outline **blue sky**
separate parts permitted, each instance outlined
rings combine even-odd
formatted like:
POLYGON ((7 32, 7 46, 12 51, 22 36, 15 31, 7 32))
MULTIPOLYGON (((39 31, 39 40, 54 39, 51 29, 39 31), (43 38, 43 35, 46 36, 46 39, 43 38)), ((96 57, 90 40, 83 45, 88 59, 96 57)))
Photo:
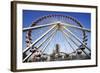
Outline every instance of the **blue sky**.
POLYGON ((91 14, 89 13, 83 13, 69 12, 55 12, 51 11, 53 12, 49 11, 41 11, 27 10, 23 10, 23 27, 29 27, 30 24, 37 19, 42 16, 52 14, 62 14, 68 16, 66 15, 71 16, 75 18, 81 22, 83 24, 85 24, 83 25, 87 28, 91 28, 90 27, 91 22, 90 24, 91 14))
MULTIPOLYGON (((42 16, 46 15, 55 14, 61 14, 62 15, 74 17, 76 19, 81 22, 81 25, 82 23, 84 27, 90 29, 91 29, 91 14, 89 13, 84 13, 70 12, 61 12, 47 11, 42 11, 28 10, 23 10, 23 28, 28 27, 33 23, 31 22, 37 21, 35 20, 42 16)), ((63 37, 61 33, 59 31, 56 35, 56 39, 59 39, 57 40, 53 40, 51 41, 56 41, 56 43, 59 42, 61 43, 58 43, 63 45, 61 46, 65 45, 67 46, 68 49, 70 47, 67 45, 66 44, 66 42, 63 37), (58 38, 59 35, 60 38, 58 38), (62 42, 63 40, 63 44, 62 42)), ((23 33, 23 48, 27 47, 24 45, 26 45, 25 42, 25 33, 23 33)), ((90 46, 90 34, 88 34, 88 46, 90 46)), ((52 42, 51 45, 47 48, 52 48, 55 46, 53 45, 52 44, 56 44, 52 42)), ((35 33, 31 34, 34 36, 34 35, 39 36, 35 33)), ((38 32, 41 30, 35 30, 35 32, 37 32, 39 34, 38 32)), ((40 29, 43 30, 45 31, 45 29, 40 29)), ((63 49, 64 52, 66 49, 63 49)), ((33 38, 38 38, 36 37, 35 37, 33 38)), ((63 47, 62 47, 60 48, 65 48, 63 47)), ((41 33, 43 33, 42 31, 41 33)), ((79 36, 78 34, 77 36, 79 36)), ((72 42, 71 44, 73 44, 72 42)), ((70 50, 69 51, 70 53, 70 50)))

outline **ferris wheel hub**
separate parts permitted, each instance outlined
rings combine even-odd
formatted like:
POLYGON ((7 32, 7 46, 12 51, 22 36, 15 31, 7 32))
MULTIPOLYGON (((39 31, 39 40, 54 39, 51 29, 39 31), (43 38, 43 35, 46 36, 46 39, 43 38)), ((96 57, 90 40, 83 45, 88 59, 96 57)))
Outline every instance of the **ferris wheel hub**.
POLYGON ((58 31, 59 29, 60 31, 62 24, 62 22, 58 21, 56 23, 58 31))

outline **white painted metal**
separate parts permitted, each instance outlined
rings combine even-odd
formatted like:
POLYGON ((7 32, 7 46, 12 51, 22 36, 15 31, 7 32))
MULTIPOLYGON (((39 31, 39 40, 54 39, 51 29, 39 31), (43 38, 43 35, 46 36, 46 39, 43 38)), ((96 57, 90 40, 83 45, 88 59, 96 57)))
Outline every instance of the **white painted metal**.
MULTIPOLYGON (((62 31, 73 43, 78 47, 79 47, 78 44, 77 44, 70 38, 66 32, 62 31)), ((90 57, 83 49, 82 51, 90 58, 90 57)))
MULTIPOLYGON (((66 41, 66 43, 67 41, 70 47, 71 47, 73 51, 75 51, 74 47, 71 45, 69 40, 67 40, 67 38, 63 32, 63 36, 65 37, 66 41)), ((64 31, 62 30, 61 30, 62 32, 64 31)))
POLYGON ((53 25, 52 27, 41 36, 37 39, 28 47, 23 50, 23 54, 24 53, 28 50, 30 49, 28 48, 30 48, 40 40, 46 35, 53 29, 54 29, 56 25, 53 25))
POLYGON ((40 28, 45 27, 51 26, 55 25, 55 23, 52 23, 48 24, 38 25, 31 27, 23 28, 24 33, 26 31, 27 31, 40 28))
POLYGON ((46 50, 47 47, 50 43, 56 33, 55 31, 55 34, 53 34, 47 43, 47 45, 43 48, 42 53, 46 50))
MULTIPOLYGON (((56 32, 57 28, 49 35, 50 36, 46 38, 37 48, 41 47, 43 43, 45 43, 49 38, 50 40, 50 38, 54 33, 55 35, 55 30, 56 32)), ((23 62, 29 58, 33 53, 29 53, 27 57, 23 60, 23 62)))
POLYGON ((62 31, 73 43, 78 47, 80 46, 74 41, 72 40, 74 39, 70 38, 66 32, 62 31))
POLYGON ((39 46, 37 48, 41 47, 49 38, 50 40, 50 38, 54 33, 55 35, 55 31, 58 29, 56 28, 44 41, 43 39, 43 43, 42 41, 39 46))
POLYGON ((75 39, 83 45, 90 51, 92 51, 82 42, 81 41, 77 36, 64 26, 62 27, 69 32, 75 39))
POLYGON ((67 27, 71 27, 76 28, 82 30, 89 32, 91 32, 91 30, 86 28, 81 27, 70 24, 66 23, 60 23, 63 25, 67 27))
MULTIPOLYGON (((50 42, 56 32, 56 28, 54 31, 54 33, 53 31, 49 37, 41 43, 42 44, 37 47, 38 49, 44 42, 44 41, 48 41, 46 40, 49 38, 49 40, 50 42), (51 38, 51 39, 50 40, 50 38, 51 38)), ((34 53, 29 53, 27 57, 24 57, 26 58, 22 61, 24 62, 34 53)), ((46 45, 44 48, 46 48, 48 46, 46 45)))
POLYGON ((23 60, 24 63, 32 54, 33 53, 29 53, 28 56, 26 56, 23 60))

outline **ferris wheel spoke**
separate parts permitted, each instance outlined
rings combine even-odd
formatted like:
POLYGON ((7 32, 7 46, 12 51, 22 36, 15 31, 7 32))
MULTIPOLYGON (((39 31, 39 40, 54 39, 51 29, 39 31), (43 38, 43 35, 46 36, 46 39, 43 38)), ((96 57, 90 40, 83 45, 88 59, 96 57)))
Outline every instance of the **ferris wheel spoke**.
POLYGON ((41 36, 37 39, 35 40, 37 41, 35 41, 29 46, 23 50, 23 54, 24 53, 30 49, 28 48, 30 48, 43 38, 45 36, 53 29, 57 26, 55 25, 53 26, 41 36))
MULTIPOLYGON (((74 52, 75 50, 68 40, 64 33, 63 32, 63 36, 64 36, 66 41, 69 45, 74 52)), ((63 31, 62 29, 61 31, 63 31)))
POLYGON ((91 32, 91 30, 89 29, 77 26, 66 23, 67 24, 63 23, 61 24, 67 27, 71 27, 79 29, 84 31, 91 32))
POLYGON ((55 23, 51 23, 49 24, 39 25, 31 27, 23 28, 23 32, 35 29, 37 29, 50 26, 55 25, 55 23))
POLYGON ((88 55, 83 49, 82 51, 90 58, 91 58, 90 55, 88 55))
POLYGON ((28 61, 28 59, 32 54, 33 53, 29 53, 28 56, 26 56, 23 60, 24 63, 27 59, 28 61))
POLYGON ((67 39, 67 37, 78 47, 80 46, 70 37, 69 37, 67 33, 62 30, 61 29, 62 33, 66 36, 67 39))
MULTIPOLYGON (((56 33, 57 29, 56 29, 49 35, 50 36, 46 38, 37 48, 41 47, 43 43, 44 44, 48 39, 49 41, 50 37, 56 33)), ((23 62, 24 62, 34 53, 29 53, 27 57, 25 58, 24 58, 23 62)))
POLYGON ((56 33, 55 31, 55 34, 53 34, 49 40, 44 48, 43 47, 42 54, 44 52, 49 45, 52 40, 56 33))
MULTIPOLYGON (((66 32, 62 31, 65 35, 66 36, 78 47, 80 46, 75 42, 71 39, 73 38, 70 38, 66 32)), ((86 56, 87 55, 90 59, 90 57, 86 52, 82 50, 86 56)))
POLYGON ((65 35, 74 43, 78 48, 79 46, 71 37, 70 38, 66 32, 62 31, 64 34, 65 35))
MULTIPOLYGON (((51 36, 55 34, 56 30, 56 28, 50 35, 50 36, 45 39, 37 48, 41 47, 43 43, 44 44, 47 40, 49 40, 51 36)), ((30 53, 23 61, 23 62, 27 60, 33 53, 30 53)))
POLYGON ((50 38, 54 33, 55 35, 56 30, 57 32, 57 27, 45 40, 42 41, 44 42, 41 42, 39 46, 36 48, 40 48, 49 38, 50 40, 50 38))
POLYGON ((75 39, 83 45, 90 51, 92 51, 82 42, 81 41, 77 36, 68 29, 67 28, 63 26, 63 28, 69 32, 75 39))

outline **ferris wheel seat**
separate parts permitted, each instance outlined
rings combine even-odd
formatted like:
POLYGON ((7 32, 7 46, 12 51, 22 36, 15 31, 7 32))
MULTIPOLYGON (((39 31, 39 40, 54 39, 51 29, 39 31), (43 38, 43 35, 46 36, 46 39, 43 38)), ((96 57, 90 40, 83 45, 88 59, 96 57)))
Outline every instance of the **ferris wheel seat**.
POLYGON ((78 49, 77 54, 81 54, 82 52, 83 51, 79 50, 78 49))
POLYGON ((79 49, 83 50, 86 48, 83 47, 79 49))

